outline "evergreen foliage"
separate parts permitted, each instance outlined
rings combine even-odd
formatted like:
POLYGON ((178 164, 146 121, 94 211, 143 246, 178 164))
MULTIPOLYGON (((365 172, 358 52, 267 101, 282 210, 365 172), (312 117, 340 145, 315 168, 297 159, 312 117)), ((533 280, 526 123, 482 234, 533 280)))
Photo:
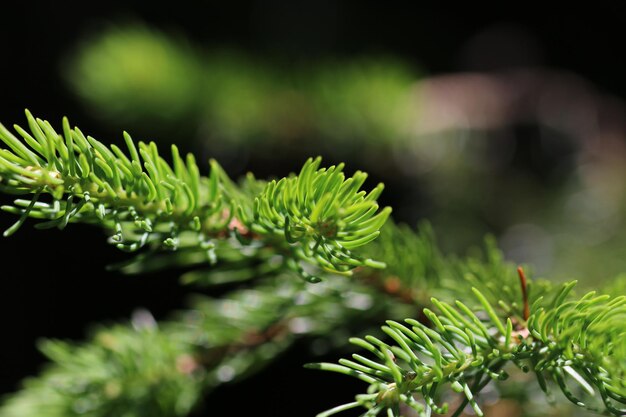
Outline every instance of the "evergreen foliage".
POLYGON ((310 364, 309 367, 338 372, 353 376, 371 384, 366 394, 358 395, 355 402, 344 404, 319 416, 328 416, 352 407, 362 406, 369 410, 363 415, 372 416, 383 414, 400 417, 402 404, 412 408, 422 416, 433 412, 443 414, 447 412, 447 404, 437 404, 444 386, 465 396, 453 415, 458 416, 468 402, 478 416, 484 415, 475 397, 490 381, 507 379, 508 375, 503 369, 509 362, 524 372, 534 372, 541 388, 548 394, 546 376, 555 381, 565 396, 575 404, 595 411, 619 415, 625 414, 625 392, 624 319, 626 312, 626 297, 597 296, 593 291, 578 299, 567 299, 567 295, 574 286, 574 281, 564 286, 549 303, 541 297, 534 302, 528 319, 521 323, 510 316, 504 322, 484 295, 474 287, 472 292, 483 308, 480 314, 474 312, 460 300, 451 305, 433 298, 432 303, 437 306, 438 314, 428 308, 423 311, 429 320, 427 325, 413 319, 406 319, 404 324, 389 320, 382 330, 391 340, 388 344, 373 336, 351 339, 351 343, 370 352, 375 358, 371 359, 358 354, 351 355, 353 360, 341 359, 338 364, 310 364), (594 399, 594 394, 602 400, 594 399))
POLYGON ((109 240, 120 249, 133 252, 149 245, 153 250, 177 249, 181 246, 199 246, 207 250, 208 260, 215 263, 215 240, 236 236, 243 245, 248 238, 249 243, 279 245, 292 256, 285 256, 285 263, 311 281, 318 279, 303 270, 298 261, 305 260, 334 272, 348 273, 357 266, 385 267, 371 260, 355 257, 350 251, 374 239, 391 211, 388 207, 379 212, 375 200, 382 190, 382 184, 367 195, 359 189, 367 176, 359 172, 346 181, 341 166, 319 169, 320 159, 310 159, 304 164, 300 175, 264 184, 249 176, 247 186, 240 188, 228 178, 216 161, 211 161, 211 171, 208 177, 201 176, 194 157, 190 154, 183 160, 176 146, 172 146, 172 166, 160 156, 156 144, 139 142, 137 147, 128 133, 124 134, 128 155, 115 145, 107 146, 77 129, 71 129, 67 118, 63 122, 63 135, 58 134, 48 122, 35 118, 26 110, 30 132, 16 125, 15 129, 24 140, 17 139, 5 126, 0 126, 1 137, 11 150, 3 149, 0 158, 3 191, 15 194, 34 193, 32 200, 17 199, 13 206, 4 206, 4 210, 20 215, 19 220, 5 232, 5 237, 14 233, 28 217, 46 220, 35 226, 39 228, 57 227, 63 229, 70 221, 98 224, 111 232, 109 240), (41 194, 49 194, 53 200, 47 202, 39 201, 41 194), (262 190, 257 196, 251 194, 249 190, 262 190))
POLYGON ((345 333, 371 335, 349 339, 351 343, 368 352, 334 364, 324 363, 307 366, 354 376, 369 384, 368 390, 350 402, 319 414, 323 417, 356 407, 366 408, 363 416, 408 416, 410 408, 422 416, 446 412, 450 403, 458 416, 468 406, 482 416, 481 391, 492 381, 502 381, 515 372, 534 374, 545 394, 556 388, 572 403, 608 415, 626 415, 626 300, 622 278, 602 295, 593 291, 581 296, 573 294, 574 282, 557 287, 544 280, 527 280, 523 270, 505 262, 492 239, 488 239, 482 255, 465 258, 445 256, 438 250, 431 229, 423 224, 417 232, 388 220, 390 208, 379 209, 377 201, 382 185, 367 193, 360 190, 367 174, 359 172, 347 179, 341 165, 320 169, 320 158, 307 160, 298 174, 265 183, 250 176, 235 184, 214 160, 208 176, 202 176, 193 156, 182 157, 173 145, 169 164, 153 143, 136 143, 125 133, 127 152, 87 136, 64 119, 62 133, 26 112, 29 130, 14 126, 19 138, 0 124, 0 138, 8 147, 0 150, 0 186, 3 193, 32 196, 2 208, 20 217, 4 234, 9 237, 29 218, 40 219, 35 228, 62 228, 73 222, 90 223, 108 230, 110 242, 121 250, 139 253, 119 268, 132 273, 173 265, 195 268, 183 276, 183 282, 200 286, 238 284, 221 298, 199 297, 187 310, 159 324, 146 312, 138 312, 129 323, 100 328, 86 343, 45 341, 41 349, 52 362, 40 376, 26 381, 23 390, 9 397, 0 408, 1 417, 34 416, 186 416, 206 393, 222 383, 239 380, 260 369, 300 338, 324 338, 332 346, 341 346, 345 333), (389 319, 378 333, 374 325, 382 316, 389 319))

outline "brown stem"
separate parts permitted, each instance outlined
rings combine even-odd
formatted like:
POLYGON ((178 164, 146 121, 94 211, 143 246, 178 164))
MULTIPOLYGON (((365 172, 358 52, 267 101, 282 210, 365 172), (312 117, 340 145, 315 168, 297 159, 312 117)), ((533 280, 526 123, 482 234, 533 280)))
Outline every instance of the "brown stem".
POLYGON ((523 313, 523 317, 526 322, 530 315, 530 311, 529 307, 527 289, 527 280, 523 269, 520 265, 517 270, 520 281, 521 288, 522 292, 524 309, 523 313))

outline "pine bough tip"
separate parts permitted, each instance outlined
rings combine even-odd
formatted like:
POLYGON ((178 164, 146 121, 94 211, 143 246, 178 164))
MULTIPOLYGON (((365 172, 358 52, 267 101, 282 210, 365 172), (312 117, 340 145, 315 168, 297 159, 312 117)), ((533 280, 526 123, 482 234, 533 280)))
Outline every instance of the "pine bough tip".
MULTIPOLYGON (((463 399, 453 415, 458 416, 468 404, 477 415, 482 415, 477 396, 490 381, 507 379, 508 374, 502 369, 509 363, 526 372, 535 372, 541 389, 549 395, 548 379, 574 404, 602 414, 619 415, 626 413, 626 387, 624 383, 626 358, 622 340, 625 333, 626 297, 597 296, 593 291, 578 299, 566 296, 573 287, 573 283, 568 283, 556 290, 553 302, 542 304, 535 302, 525 329, 516 329, 513 337, 513 319, 497 313, 493 302, 474 287, 473 292, 484 311, 475 313, 460 303, 455 306, 433 298, 439 313, 424 309, 428 322, 407 319, 404 324, 389 320, 382 330, 391 339, 388 343, 371 336, 350 339, 351 343, 369 352, 372 358, 353 353, 351 360, 341 359, 338 365, 323 363, 308 368, 337 372, 358 378, 370 384, 369 394, 357 396, 357 404, 367 410, 364 415, 396 414, 401 405, 411 408, 421 416, 446 412, 447 405, 438 405, 438 399, 446 388, 461 395, 463 399)), ((338 406, 321 415, 330 415, 352 407, 338 406)))

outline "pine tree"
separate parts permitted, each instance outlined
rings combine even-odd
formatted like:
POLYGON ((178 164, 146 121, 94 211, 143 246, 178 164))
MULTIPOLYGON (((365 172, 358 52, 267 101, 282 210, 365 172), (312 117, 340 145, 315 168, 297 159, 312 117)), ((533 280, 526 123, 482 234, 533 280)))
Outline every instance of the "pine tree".
POLYGON ((364 323, 380 315, 390 318, 378 333, 349 339, 357 353, 336 363, 312 363, 306 367, 341 373, 365 382, 364 394, 318 415, 322 417, 360 407, 364 416, 428 416, 433 413, 459 415, 470 407, 478 416, 483 414, 482 392, 492 381, 504 391, 510 375, 531 374, 548 398, 553 390, 576 405, 606 415, 626 415, 626 298, 623 294, 623 279, 604 291, 575 294, 575 281, 560 285, 527 278, 523 268, 506 263, 493 240, 487 239, 483 255, 460 259, 440 253, 428 224, 416 230, 389 220, 391 208, 380 208, 376 200, 384 189, 382 183, 368 192, 361 190, 367 175, 359 171, 347 178, 342 164, 322 169, 320 158, 307 159, 299 173, 278 180, 262 181, 250 174, 238 182, 231 180, 216 161, 210 161, 210 173, 202 175, 193 155, 181 156, 176 145, 165 158, 154 143, 136 142, 125 132, 126 150, 97 141, 63 119, 59 132, 48 122, 34 117, 27 111, 28 130, 15 125, 15 134, 0 124, 0 136, 6 147, 0 150, 0 190, 21 197, 2 209, 19 217, 3 235, 13 235, 30 217, 39 220, 34 227, 63 229, 71 223, 88 223, 106 230, 112 245, 135 255, 121 270, 139 272, 175 264, 193 269, 183 277, 185 283, 206 286, 236 283, 222 298, 200 298, 187 310, 158 325, 147 321, 104 327, 83 344, 47 340, 41 348, 52 363, 0 406, 0 417, 133 416, 186 416, 210 390, 225 382, 244 378, 272 361, 296 341, 312 335, 333 339, 347 331, 356 318, 364 323))

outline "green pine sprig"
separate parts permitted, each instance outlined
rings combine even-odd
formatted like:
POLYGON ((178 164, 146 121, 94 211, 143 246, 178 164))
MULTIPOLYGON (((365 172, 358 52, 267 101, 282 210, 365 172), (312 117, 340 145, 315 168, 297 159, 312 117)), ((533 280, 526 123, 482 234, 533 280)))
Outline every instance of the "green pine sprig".
POLYGON ((623 341, 626 334, 626 297, 597 296, 593 291, 578 299, 567 297, 575 282, 564 285, 549 304, 540 297, 534 302, 527 323, 508 318, 503 319, 483 294, 474 287, 473 292, 483 311, 474 311, 461 301, 451 304, 435 299, 431 300, 439 313, 425 308, 426 323, 411 319, 405 320, 405 324, 389 320, 382 330, 390 338, 387 342, 372 336, 350 339, 351 343, 369 352, 370 358, 354 353, 351 359, 341 359, 338 364, 325 363, 309 364, 310 368, 339 372, 363 380, 370 385, 367 394, 357 395, 357 400, 321 413, 317 417, 326 417, 352 407, 365 407, 364 416, 386 415, 399 417, 402 404, 423 416, 448 413, 448 404, 438 402, 444 391, 460 393, 464 398, 453 415, 458 417, 468 403, 479 417, 484 414, 477 398, 480 392, 490 381, 506 379, 509 374, 502 369, 509 363, 526 372, 534 372, 543 391, 551 389, 545 379, 550 379, 570 401, 579 406, 609 415, 623 415, 626 411, 626 352, 623 341))
POLYGON ((359 171, 347 180, 343 171, 343 164, 320 169, 321 158, 307 160, 298 175, 269 182, 262 193, 254 199, 254 217, 252 230, 261 234, 269 233, 284 237, 291 245, 297 257, 303 259, 315 259, 322 268, 335 273, 348 273, 356 267, 365 266, 383 268, 385 264, 356 256, 350 251, 370 242, 378 237, 380 229, 390 215, 391 208, 387 207, 379 211, 379 207, 376 200, 384 188, 381 183, 368 194, 360 189, 368 175, 359 171))
POLYGON ((202 176, 193 155, 181 156, 176 146, 171 149, 171 165, 161 156, 155 143, 136 143, 125 133, 126 152, 115 145, 106 145, 76 128, 71 128, 67 118, 63 119, 62 135, 46 121, 35 118, 26 110, 29 130, 15 126, 18 137, 0 124, 0 138, 9 148, 0 150, 0 186, 3 192, 14 194, 32 194, 32 199, 19 199, 3 209, 20 216, 17 222, 4 232, 6 237, 12 234, 30 217, 40 219, 37 228, 66 227, 71 221, 96 224, 110 231, 110 241, 120 249, 133 252, 149 246, 153 251, 194 247, 206 250, 209 263, 216 263, 216 241, 235 237, 242 245, 272 245, 283 256, 285 265, 312 281, 319 281, 313 269, 303 267, 302 260, 327 271, 348 274, 359 265, 380 268, 385 264, 354 255, 351 250, 364 245, 377 237, 390 212, 389 207, 379 211, 376 199, 382 190, 381 184, 368 194, 360 190, 367 175, 359 172, 346 180, 341 167, 319 168, 320 158, 306 162, 299 175, 266 183, 249 176, 241 186, 234 184, 215 160, 210 160, 211 170, 209 176, 202 176))

